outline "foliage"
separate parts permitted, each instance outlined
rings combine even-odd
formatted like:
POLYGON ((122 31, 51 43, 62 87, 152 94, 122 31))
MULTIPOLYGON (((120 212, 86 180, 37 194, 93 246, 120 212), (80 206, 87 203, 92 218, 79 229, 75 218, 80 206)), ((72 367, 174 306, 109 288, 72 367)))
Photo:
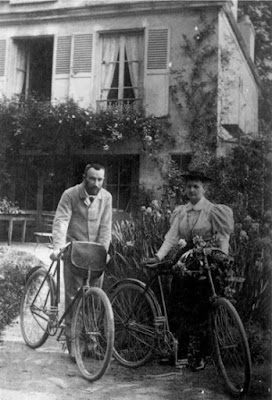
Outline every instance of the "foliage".
POLYGON ((167 118, 156 118, 152 116, 146 116, 144 110, 138 111, 131 106, 121 107, 113 107, 95 113, 91 108, 83 108, 71 99, 66 102, 54 103, 39 101, 32 97, 20 103, 13 100, 4 99, 0 101, 0 128, 2 144, 0 151, 0 165, 1 169, 0 188, 8 187, 15 167, 14 160, 20 160, 20 155, 24 154, 28 155, 28 170, 41 171, 45 174, 51 174, 52 170, 64 170, 67 175, 66 181, 69 181, 71 166, 71 156, 76 148, 78 152, 92 148, 92 151, 106 154, 109 151, 113 152, 117 146, 137 146, 140 152, 152 157, 155 161, 159 159, 159 151, 166 142, 172 143, 173 139, 168 132, 169 123, 167 118))
MULTIPOLYGON (((271 162, 266 156, 266 140, 261 141, 252 141, 247 143, 243 146, 233 148, 229 155, 225 157, 211 157, 209 162, 202 170, 213 179, 207 188, 207 196, 212 202, 220 204, 225 204, 231 207, 234 213, 234 219, 239 224, 249 213, 257 222, 262 222, 266 211, 272 208, 271 198, 272 200, 272 173, 271 162)), ((171 163, 167 172, 164 177, 163 194, 162 198, 164 203, 172 210, 178 204, 182 204, 187 201, 185 193, 185 183, 182 175, 184 172, 180 171, 174 163, 171 163)))
POLYGON ((217 128, 216 106, 217 98, 217 72, 211 72, 207 73, 205 66, 213 64, 218 53, 217 45, 212 45, 215 31, 213 22, 208 23, 202 15, 198 25, 195 29, 195 33, 192 39, 184 35, 181 50, 184 63, 189 62, 190 68, 182 68, 178 70, 172 70, 173 79, 175 83, 170 87, 173 98, 183 117, 183 120, 188 129, 188 138, 192 152, 193 158, 193 164, 197 162, 205 165, 209 159, 211 154, 214 154, 217 144, 216 134, 217 128), (182 92, 182 99, 180 94, 182 92))
POLYGON ((146 271, 144 271, 142 265, 145 258, 153 256, 160 246, 170 226, 169 221, 171 213, 169 209, 162 209, 156 200, 153 200, 148 207, 142 206, 140 211, 128 220, 121 221, 120 223, 115 223, 113 231, 112 240, 110 251, 111 259, 109 266, 109 273, 117 280, 127 276, 136 277, 146 280, 146 271))
POLYGON ((272 99, 272 65, 271 67, 272 55, 271 47, 272 39, 271 23, 272 13, 272 4, 270 1, 254 0, 246 1, 239 2, 239 17, 248 15, 254 26, 255 34, 255 62, 261 79, 263 83, 262 91, 262 95, 260 99, 260 118, 268 129, 268 134, 271 134, 271 125, 272 121, 271 117, 272 99))
POLYGON ((164 141, 171 140, 165 128, 169 125, 165 119, 159 119, 152 116, 146 117, 143 110, 137 112, 132 106, 121 107, 111 107, 104 111, 96 112, 89 108, 80 107, 72 98, 66 102, 58 103, 42 102, 30 97, 19 105, 12 101, 5 100, 0 109, 1 130, 8 130, 10 141, 10 154, 16 154, 22 150, 29 151, 34 151, 38 154, 45 154, 49 153, 58 154, 68 153, 76 146, 79 150, 91 147, 105 151, 112 150, 117 142, 129 142, 135 138, 142 143, 142 151, 148 154, 154 154, 160 149, 164 141))
POLYGON ((213 158, 206 168, 206 172, 213 180, 209 188, 209 197, 216 203, 221 203, 229 205, 233 209, 236 222, 241 222, 248 214, 260 222, 263 218, 265 211, 271 208, 272 191, 271 180, 272 176, 271 171, 271 162, 266 157, 265 150, 266 142, 256 140, 248 143, 243 146, 235 147, 229 156, 222 158, 213 158))
POLYGON ((190 276, 198 280, 207 280, 207 271, 205 267, 205 255, 207 255, 210 268, 216 293, 227 298, 235 303, 235 292, 236 294, 235 283, 242 280, 238 275, 237 277, 237 272, 239 273, 235 267, 234 259, 218 251, 211 249, 219 247, 219 242, 215 237, 208 241, 205 241, 202 237, 196 236, 193 239, 193 248, 191 253, 184 259, 180 258, 174 267, 174 269, 179 277, 190 276))
POLYGON ((1 200, 0 198, 0 214, 4 213, 13 214, 19 214, 21 211, 19 207, 13 202, 9 200, 5 197, 4 196, 1 200))
POLYGON ((20 302, 24 287, 26 275, 32 266, 38 265, 41 261, 31 255, 20 251, 10 250, 3 246, 0 250, 0 331, 15 318, 19 314, 20 302))
POLYGON ((231 248, 231 252, 235 259, 235 262, 240 275, 244 279, 244 283, 237 291, 237 306, 244 322, 253 321, 259 324, 265 330, 270 329, 271 319, 271 294, 272 284, 271 279, 272 261, 272 230, 271 215, 266 215, 263 224, 256 222, 248 215, 241 224, 236 224, 235 231, 231 238, 230 244, 231 248))

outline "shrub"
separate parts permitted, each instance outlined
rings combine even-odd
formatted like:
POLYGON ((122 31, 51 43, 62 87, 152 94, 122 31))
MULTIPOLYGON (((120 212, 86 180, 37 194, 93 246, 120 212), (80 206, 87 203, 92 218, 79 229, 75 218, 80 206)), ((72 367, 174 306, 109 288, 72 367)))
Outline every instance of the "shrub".
POLYGON ((21 298, 25 283, 26 276, 28 272, 32 267, 41 263, 42 262, 30 254, 24 252, 12 250, 6 247, 1 247, 0 250, 0 331, 16 317, 18 316, 19 312, 21 298))
POLYGON ((170 226, 169 222, 171 213, 169 209, 162 209, 157 201, 154 199, 148 207, 142 206, 140 211, 134 214, 129 220, 125 220, 115 224, 113 231, 112 242, 110 251, 111 259, 109 266, 109 271, 112 279, 117 280, 126 277, 135 277, 141 279, 146 279, 146 273, 141 266, 144 259, 153 256, 159 248, 163 241, 164 237, 170 226))

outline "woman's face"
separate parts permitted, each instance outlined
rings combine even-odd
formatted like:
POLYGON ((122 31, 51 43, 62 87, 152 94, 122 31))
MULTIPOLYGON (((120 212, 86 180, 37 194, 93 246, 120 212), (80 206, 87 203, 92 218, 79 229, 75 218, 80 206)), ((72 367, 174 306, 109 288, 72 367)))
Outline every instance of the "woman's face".
POLYGON ((205 190, 204 186, 202 182, 198 180, 188 180, 186 186, 186 194, 188 198, 192 204, 195 204, 204 196, 205 190))

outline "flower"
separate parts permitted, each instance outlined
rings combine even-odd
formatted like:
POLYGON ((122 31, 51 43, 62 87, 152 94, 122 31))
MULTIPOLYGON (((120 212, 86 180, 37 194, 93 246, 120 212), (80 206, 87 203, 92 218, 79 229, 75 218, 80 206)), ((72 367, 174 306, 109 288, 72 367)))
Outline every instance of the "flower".
POLYGON ((234 225, 235 231, 236 229, 239 233, 242 229, 242 224, 240 223, 235 223, 235 227, 234 225))
POLYGON ((151 214, 152 212, 152 208, 151 207, 147 207, 146 210, 146 211, 147 214, 151 214))
POLYGON ((132 241, 127 241, 126 244, 127 247, 133 247, 134 246, 134 242, 132 241))
POLYGON ((152 200, 151 206, 156 209, 160 208, 159 207, 158 200, 152 200))
POLYGON ((242 230, 240 232, 240 238, 243 239, 248 240, 248 236, 246 231, 242 230))
POLYGON ((254 224, 253 222, 251 227, 252 231, 257 232, 255 233, 259 233, 260 224, 256 222, 254 224))
POLYGON ((103 148, 103 150, 108 151, 109 149, 109 145, 104 145, 103 148))
POLYGON ((144 206, 143 206, 139 209, 143 212, 147 211, 146 210, 146 207, 144 206))
POLYGON ((178 244, 181 248, 185 247, 187 243, 186 242, 184 239, 180 239, 178 242, 178 244))
POLYGON ((245 224, 249 224, 248 225, 252 223, 252 217, 249 215, 248 215, 243 219, 245 220, 243 220, 245 224))

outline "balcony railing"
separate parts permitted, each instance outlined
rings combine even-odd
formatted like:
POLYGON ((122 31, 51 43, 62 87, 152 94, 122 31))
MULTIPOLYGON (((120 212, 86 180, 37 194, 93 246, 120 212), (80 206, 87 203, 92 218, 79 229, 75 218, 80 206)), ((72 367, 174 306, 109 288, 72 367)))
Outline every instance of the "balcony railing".
POLYGON ((135 110, 137 110, 137 111, 141 109, 143 104, 142 99, 138 98, 139 99, 133 99, 129 98, 131 99, 120 99, 112 100, 114 99, 108 100, 97 100, 97 111, 101 111, 105 110, 109 108, 115 108, 113 109, 119 108, 130 107, 135 110))

